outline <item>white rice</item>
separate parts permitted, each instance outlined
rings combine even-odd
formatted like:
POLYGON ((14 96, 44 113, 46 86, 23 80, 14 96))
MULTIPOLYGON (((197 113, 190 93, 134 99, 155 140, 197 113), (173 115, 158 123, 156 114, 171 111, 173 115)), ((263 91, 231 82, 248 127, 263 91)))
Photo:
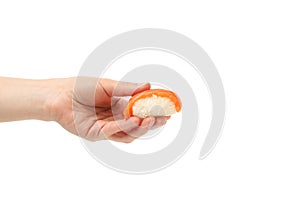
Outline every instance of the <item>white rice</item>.
POLYGON ((163 97, 159 97, 155 95, 152 95, 152 97, 150 97, 138 100, 132 107, 133 115, 138 117, 143 118, 150 116, 169 116, 177 112, 174 104, 169 98, 163 97))

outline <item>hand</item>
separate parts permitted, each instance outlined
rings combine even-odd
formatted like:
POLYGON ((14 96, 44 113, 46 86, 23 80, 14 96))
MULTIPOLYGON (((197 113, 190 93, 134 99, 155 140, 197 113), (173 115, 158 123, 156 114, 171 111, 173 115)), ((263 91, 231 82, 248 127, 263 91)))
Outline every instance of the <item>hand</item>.
POLYGON ((107 139, 119 142, 129 143, 147 132, 148 130, 157 128, 165 124, 170 117, 150 117, 143 119, 132 117, 128 119, 124 119, 123 112, 126 105, 128 102, 120 97, 129 96, 151 88, 149 83, 141 84, 124 82, 120 82, 108 79, 97 79, 93 78, 79 77, 80 78, 58 79, 54 79, 52 85, 59 85, 56 88, 54 93, 50 99, 50 110, 53 117, 60 125, 70 132, 75 134, 83 138, 93 141, 107 139))

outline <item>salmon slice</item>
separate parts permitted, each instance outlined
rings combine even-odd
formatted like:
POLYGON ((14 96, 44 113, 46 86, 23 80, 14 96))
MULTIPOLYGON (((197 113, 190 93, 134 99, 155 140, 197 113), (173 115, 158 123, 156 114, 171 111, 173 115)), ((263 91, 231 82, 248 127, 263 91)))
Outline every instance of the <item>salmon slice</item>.
POLYGON ((173 92, 168 90, 162 89, 151 89, 136 94, 130 99, 127 106, 124 111, 124 118, 128 118, 132 116, 136 116, 141 118, 145 118, 149 116, 169 116, 175 113, 180 111, 182 106, 181 102, 178 96, 173 92))

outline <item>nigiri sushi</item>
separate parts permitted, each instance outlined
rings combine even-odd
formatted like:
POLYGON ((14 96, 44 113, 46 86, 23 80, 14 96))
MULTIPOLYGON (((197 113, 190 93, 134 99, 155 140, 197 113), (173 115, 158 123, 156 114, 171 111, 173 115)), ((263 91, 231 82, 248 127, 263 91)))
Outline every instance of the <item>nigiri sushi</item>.
POLYGON ((173 92, 168 90, 162 89, 151 89, 136 94, 130 99, 127 106, 124 111, 124 117, 127 118, 134 116, 141 118, 145 118, 151 116, 169 116, 181 110, 181 102, 178 96, 173 92))

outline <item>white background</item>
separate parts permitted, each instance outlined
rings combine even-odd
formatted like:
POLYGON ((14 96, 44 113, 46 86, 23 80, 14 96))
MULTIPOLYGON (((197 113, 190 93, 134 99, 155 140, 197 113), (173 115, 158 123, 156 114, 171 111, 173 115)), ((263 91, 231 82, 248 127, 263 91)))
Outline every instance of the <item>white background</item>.
POLYGON ((39 1, 12 1, 0 2, 0 76, 35 78, 68 77, 77 75, 81 65, 91 51, 108 38, 125 31, 148 27, 171 29, 189 37, 201 45, 214 61, 222 78, 225 87, 227 100, 227 111, 226 122, 221 139, 212 153, 204 161, 197 160, 200 148, 197 140, 184 157, 170 167, 157 173, 145 175, 130 175, 118 173, 107 168, 96 162, 83 148, 78 139, 53 122, 26 121, 0 124, 0 199, 52 199, 56 198, 73 199, 173 199, 299 199, 300 170, 300 130, 299 126, 300 112, 299 76, 300 28, 300 7, 297 1, 268 1, 264 0, 242 1, 173 1, 115 1, 111 0, 102 3, 98 1, 52 1, 46 4, 39 1))

